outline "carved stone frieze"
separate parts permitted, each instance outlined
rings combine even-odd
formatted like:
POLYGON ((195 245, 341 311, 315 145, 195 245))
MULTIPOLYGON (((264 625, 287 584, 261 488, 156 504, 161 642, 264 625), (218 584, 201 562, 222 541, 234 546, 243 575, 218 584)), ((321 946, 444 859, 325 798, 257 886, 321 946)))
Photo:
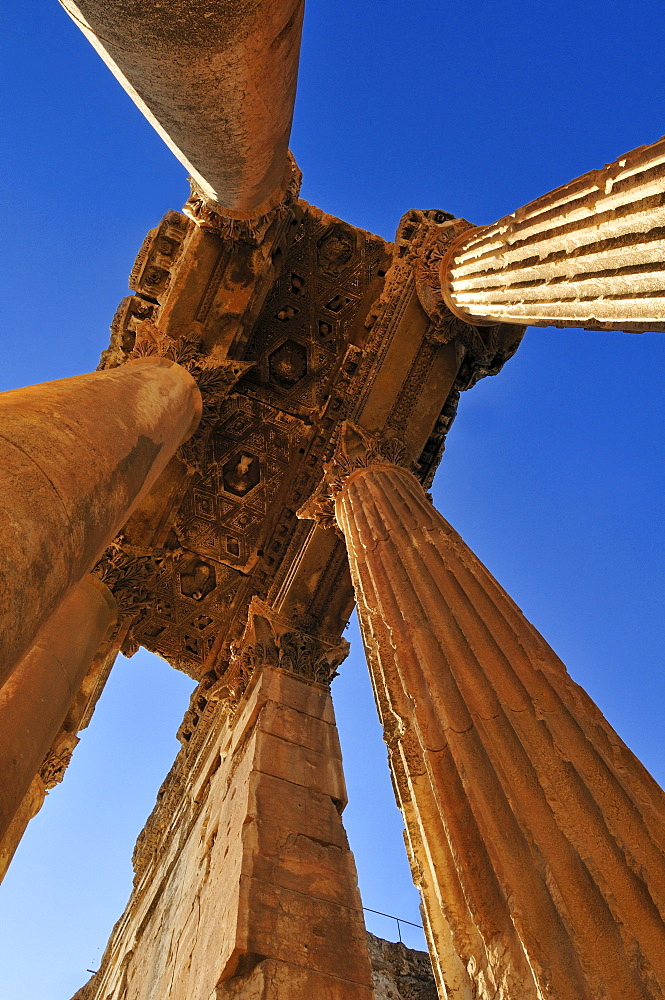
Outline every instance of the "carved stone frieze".
POLYGON ((143 321, 152 319, 157 308, 155 303, 137 295, 129 295, 122 299, 117 309, 110 328, 111 335, 109 347, 102 353, 98 369, 102 370, 115 367, 124 362, 133 349, 137 334, 137 326, 143 321))
POLYGON ((129 286, 133 291, 147 299, 158 303, 164 297, 169 288, 172 270, 182 251, 183 245, 189 226, 187 221, 179 212, 171 211, 164 218, 157 229, 148 233, 129 275, 129 286))
POLYGON ((170 210, 159 225, 148 233, 138 254, 129 278, 129 285, 134 294, 124 298, 121 302, 111 325, 111 335, 109 347, 101 354, 99 370, 115 367, 125 361, 134 348, 139 324, 145 321, 153 321, 161 303, 166 299, 172 286, 172 278, 177 266, 181 261, 188 235, 193 226, 182 214, 170 210))

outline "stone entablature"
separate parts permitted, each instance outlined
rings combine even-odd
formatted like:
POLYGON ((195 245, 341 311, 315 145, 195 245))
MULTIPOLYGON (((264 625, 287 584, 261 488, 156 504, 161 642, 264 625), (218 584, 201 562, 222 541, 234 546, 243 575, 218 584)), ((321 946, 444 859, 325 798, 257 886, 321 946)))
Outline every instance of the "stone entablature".
MULTIPOLYGON (((431 319, 423 309, 423 264, 435 236, 451 228, 447 213, 411 211, 401 223, 395 247, 320 212, 303 202, 296 202, 272 225, 259 245, 201 230, 177 213, 170 212, 143 245, 129 281, 136 295, 124 300, 113 324, 111 346, 101 360, 106 369, 133 357, 157 353, 178 359, 196 375, 205 403, 201 429, 171 463, 158 490, 128 524, 109 555, 111 572, 131 571, 142 584, 122 650, 128 653, 142 644, 198 679, 211 672, 243 629, 251 597, 274 602, 303 546, 313 547, 308 531, 294 514, 319 481, 342 421, 366 408, 385 411, 390 432, 406 433, 421 477, 430 482, 455 412, 459 393, 479 377, 497 371, 519 342, 522 328, 476 330, 449 316, 439 302, 431 319), (399 339, 407 365, 384 387, 381 374, 391 347, 399 339), (227 378, 208 404, 204 381, 227 378)), ((296 617, 320 621, 323 631, 339 633, 351 608, 352 594, 343 546, 334 540, 316 541, 320 586, 296 599, 296 617)))

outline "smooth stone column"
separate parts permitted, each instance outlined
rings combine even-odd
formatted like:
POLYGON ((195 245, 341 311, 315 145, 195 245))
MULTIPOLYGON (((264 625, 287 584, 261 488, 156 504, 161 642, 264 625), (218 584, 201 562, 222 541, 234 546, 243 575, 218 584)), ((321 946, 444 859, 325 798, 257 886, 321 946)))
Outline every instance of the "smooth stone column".
POLYGON ((180 445, 197 428, 202 406, 200 391, 191 375, 183 367, 161 358, 146 358, 111 369, 0 394, 0 532, 0 681, 1 685, 68 590, 89 572, 180 445))
POLYGON ((471 324, 515 323, 542 326, 586 327, 590 329, 665 330, 665 137, 652 145, 639 147, 603 168, 588 173, 539 198, 492 225, 474 229, 454 244, 441 263, 441 284, 445 302, 456 315, 471 324))
POLYGON ((362 630, 389 749, 397 793, 407 823, 414 873, 423 895, 435 969, 448 1000, 599 1000, 655 1000, 665 994, 665 796, 511 599, 431 504, 413 474, 388 463, 357 469, 337 484, 335 516, 346 538, 362 630))
POLYGON ((188 168, 205 200, 224 216, 250 220, 266 214, 281 201, 292 175, 287 153, 295 97, 304 0, 243 0, 242 4, 216 0, 171 0, 167 3, 122 3, 115 0, 61 0, 64 7, 177 158, 188 168))
POLYGON ((26 794, 21 801, 7 829, 0 839, 0 883, 2 882, 29 822, 38 813, 42 806, 46 795, 46 789, 40 776, 36 774, 26 794))
MULTIPOLYGON (((35 642, 0 690, 0 854, 8 853, 4 839, 22 804, 59 730, 105 636, 117 617, 116 602, 109 589, 95 577, 89 576, 73 588, 42 628, 35 642)), ((25 821, 17 825, 19 840, 28 821, 37 809, 27 807, 25 821)))

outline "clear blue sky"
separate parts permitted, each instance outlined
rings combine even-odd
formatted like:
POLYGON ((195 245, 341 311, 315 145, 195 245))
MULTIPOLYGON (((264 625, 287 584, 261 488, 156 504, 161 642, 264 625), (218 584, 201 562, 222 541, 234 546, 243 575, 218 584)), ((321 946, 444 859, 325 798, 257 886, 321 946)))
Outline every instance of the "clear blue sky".
MULTIPOLYGON (((665 22, 661 0, 628 5, 587 0, 440 3, 435 0, 309 0, 292 146, 304 173, 303 197, 353 223, 391 238, 401 215, 411 207, 441 207, 479 223, 490 222, 540 194, 663 134, 665 22)), ((503 584, 652 772, 664 782, 663 725, 663 410, 661 385, 665 368, 665 336, 532 329, 505 371, 465 394, 434 489, 436 504, 503 584)), ((187 198, 185 174, 54 0, 15 4, 4 30, 4 204, 2 389, 94 370, 133 260, 147 230, 187 198)), ((144 652, 118 665, 65 778, 32 824, 0 893, 0 997, 4 1000, 68 1000, 96 964, 129 893, 131 849, 177 748, 174 738, 192 682, 144 652)), ((353 651, 333 689, 344 750, 350 803, 344 818, 356 856, 365 905, 419 921, 359 639, 352 628, 353 651)), ((373 930, 391 937, 395 928, 369 920, 373 930)))

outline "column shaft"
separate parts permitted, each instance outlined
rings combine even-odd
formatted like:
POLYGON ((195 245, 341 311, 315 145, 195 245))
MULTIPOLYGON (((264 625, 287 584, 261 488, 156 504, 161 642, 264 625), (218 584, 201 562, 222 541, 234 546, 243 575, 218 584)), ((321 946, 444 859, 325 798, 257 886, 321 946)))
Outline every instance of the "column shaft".
POLYGON ((35 642, 0 690, 0 842, 7 832, 58 732, 105 635, 116 618, 115 600, 106 586, 94 577, 87 577, 71 590, 40 631, 35 642))
POLYGON ((491 225, 475 229, 442 260, 441 277, 443 296, 453 312, 471 324, 515 323, 542 326, 574 326, 594 329, 665 330, 665 137, 652 145, 639 147, 600 170, 594 170, 545 195, 491 225))
POLYGON ((194 178, 204 198, 225 215, 238 219, 260 217, 279 203, 292 177, 287 152, 295 97, 304 0, 246 0, 238 5, 220 1, 169 0, 169 4, 130 4, 104 0, 61 0, 62 4, 149 121, 194 178))
POLYGON ((0 524, 3 541, 0 559, 0 685, 5 680, 42 625, 67 593, 93 566, 180 445, 194 431, 201 414, 201 395, 193 378, 183 367, 163 359, 148 358, 116 368, 0 394, 0 462, 4 471, 0 488, 0 524))
POLYGON ((335 514, 347 541, 362 629, 424 902, 438 972, 451 1000, 489 999, 624 1000, 663 997, 665 985, 665 797, 534 628, 445 520, 434 510, 414 476, 394 465, 354 470, 337 496, 335 514))
POLYGON ((40 776, 36 775, 18 807, 7 829, 0 839, 0 883, 2 882, 29 822, 39 811, 43 804, 46 793, 46 789, 40 776))

